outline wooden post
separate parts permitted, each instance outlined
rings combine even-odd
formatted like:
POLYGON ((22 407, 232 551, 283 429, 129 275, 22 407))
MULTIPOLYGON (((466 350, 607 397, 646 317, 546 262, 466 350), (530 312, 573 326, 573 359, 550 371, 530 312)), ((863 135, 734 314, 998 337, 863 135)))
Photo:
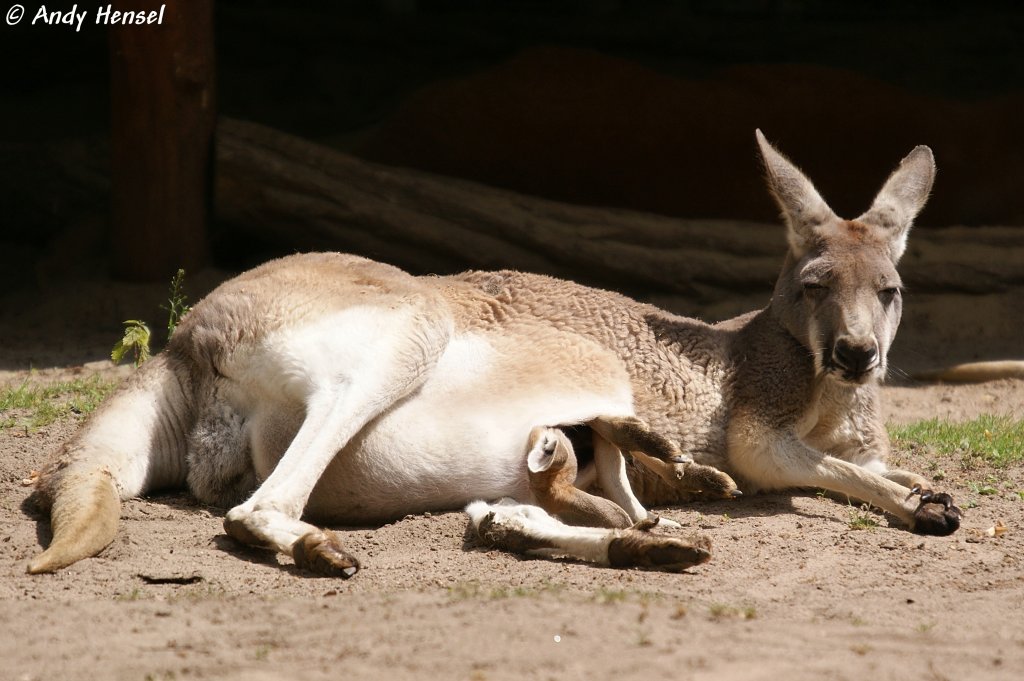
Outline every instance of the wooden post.
POLYGON ((114 275, 132 280, 168 280, 180 266, 189 270, 202 266, 208 257, 207 223, 212 204, 213 135, 215 126, 215 92, 213 26, 213 0, 126 0, 114 6, 118 12, 162 12, 161 24, 117 24, 112 13, 110 21, 110 47, 112 110, 112 263, 114 275))

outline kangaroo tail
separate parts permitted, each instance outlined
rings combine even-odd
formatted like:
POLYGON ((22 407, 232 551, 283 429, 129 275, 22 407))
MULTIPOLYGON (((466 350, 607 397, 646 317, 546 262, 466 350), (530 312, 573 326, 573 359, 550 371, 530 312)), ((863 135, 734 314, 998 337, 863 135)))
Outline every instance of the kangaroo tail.
POLYGON ((930 371, 921 372, 911 375, 914 379, 924 381, 936 381, 958 383, 985 382, 1005 378, 1019 378, 1024 379, 1024 360, 1004 360, 1002 361, 992 361, 967 363, 930 371))
POLYGON ((164 353, 147 362, 110 397, 71 441, 61 449, 40 474, 36 482, 35 501, 44 508, 49 507, 53 539, 48 548, 29 563, 28 572, 33 574, 52 572, 98 553, 115 539, 120 513, 120 500, 130 498, 150 490, 184 485, 186 475, 186 436, 194 418, 185 370, 175 371, 176 361, 164 353))

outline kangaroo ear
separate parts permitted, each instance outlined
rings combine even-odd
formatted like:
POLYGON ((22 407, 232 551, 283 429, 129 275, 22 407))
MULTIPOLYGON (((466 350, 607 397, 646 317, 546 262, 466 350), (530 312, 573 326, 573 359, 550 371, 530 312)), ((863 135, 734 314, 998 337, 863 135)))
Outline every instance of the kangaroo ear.
POLYGON ((810 249, 817 237, 815 232, 817 227, 835 217, 834 213, 821 197, 809 179, 794 165, 768 142, 759 128, 755 133, 764 163, 768 187, 782 212, 782 217, 787 227, 787 236, 791 251, 795 256, 800 257, 810 249))
POLYGON ((528 470, 534 473, 540 473, 549 469, 555 461, 555 456, 551 453, 545 452, 539 447, 534 447, 529 453, 527 458, 528 470))
POLYGON ((917 147, 905 157, 887 180, 876 197, 870 209, 857 220, 880 227, 890 232, 890 253, 894 262, 898 261, 905 251, 908 232, 914 219, 926 203, 934 180, 936 169, 931 148, 922 145, 917 147))

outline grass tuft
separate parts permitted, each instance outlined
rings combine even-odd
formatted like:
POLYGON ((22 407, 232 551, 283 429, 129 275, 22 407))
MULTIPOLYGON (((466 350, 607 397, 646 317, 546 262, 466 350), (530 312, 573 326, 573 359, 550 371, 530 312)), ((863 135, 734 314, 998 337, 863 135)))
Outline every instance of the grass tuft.
POLYGON ((118 382, 105 380, 98 373, 85 378, 77 378, 71 381, 42 385, 36 384, 27 379, 20 384, 0 389, 0 429, 18 427, 37 429, 51 424, 57 420, 70 414, 87 415, 96 409, 103 400, 116 386, 118 382))
POLYGON ((1000 468, 1024 460, 1024 421, 1004 416, 983 415, 975 420, 957 423, 932 419, 905 425, 889 425, 888 429, 895 449, 919 449, 944 455, 959 456, 965 468, 972 468, 980 463, 1000 468))

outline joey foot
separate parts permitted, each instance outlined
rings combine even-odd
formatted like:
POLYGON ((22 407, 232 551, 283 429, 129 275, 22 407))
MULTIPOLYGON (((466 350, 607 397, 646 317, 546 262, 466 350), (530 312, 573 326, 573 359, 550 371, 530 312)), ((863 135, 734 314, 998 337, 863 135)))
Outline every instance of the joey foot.
POLYGON ((641 520, 628 530, 620 530, 608 546, 608 559, 611 567, 622 568, 632 567, 671 572, 679 572, 687 568, 704 563, 711 558, 711 541, 706 537, 694 537, 687 541, 670 537, 653 534, 649 531, 659 524, 658 518, 641 520))
POLYGON ((693 494, 696 498, 707 499, 737 498, 742 495, 735 482, 729 475, 711 466, 693 463, 688 463, 675 466, 682 469, 679 473, 679 488, 693 494))
POLYGON ((632 456, 636 465, 631 465, 626 469, 632 487, 639 500, 647 507, 684 504, 692 502, 735 498, 743 496, 730 476, 711 466, 693 463, 672 465, 659 461, 645 460, 643 453, 633 452, 632 456))
POLYGON ((911 489, 910 496, 920 495, 921 501, 913 516, 912 530, 916 533, 925 535, 944 536, 950 535, 959 528, 963 515, 961 509, 954 505, 952 497, 946 493, 922 489, 920 485, 916 485, 911 489))
POLYGON ((347 579, 356 574, 360 567, 358 560, 343 549, 341 541, 337 534, 329 530, 322 530, 315 532, 310 532, 297 539, 292 546, 292 553, 294 561, 297 567, 322 575, 347 579))

